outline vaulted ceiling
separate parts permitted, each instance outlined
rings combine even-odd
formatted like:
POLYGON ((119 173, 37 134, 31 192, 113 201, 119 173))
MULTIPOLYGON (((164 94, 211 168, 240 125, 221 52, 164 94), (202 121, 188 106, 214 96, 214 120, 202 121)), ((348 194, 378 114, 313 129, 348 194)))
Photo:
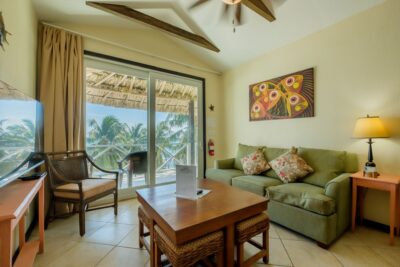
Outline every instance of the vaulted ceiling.
MULTIPOLYGON (((270 0, 277 20, 271 23, 245 7, 242 12, 244 25, 237 26, 234 33, 231 19, 222 19, 223 5, 222 0, 212 0, 196 9, 189 11, 188 8, 195 0, 139 0, 119 1, 111 0, 102 2, 123 4, 188 31, 204 36, 219 48, 221 52, 217 53, 205 49, 171 36, 169 37, 186 49, 201 58, 216 70, 221 71, 232 68, 240 64, 318 31, 381 3, 386 0, 270 0)), ((87 6, 83 0, 33 0, 40 20, 54 23, 67 23, 113 27, 121 27, 131 29, 148 29, 145 25, 124 19, 97 9, 87 6)))

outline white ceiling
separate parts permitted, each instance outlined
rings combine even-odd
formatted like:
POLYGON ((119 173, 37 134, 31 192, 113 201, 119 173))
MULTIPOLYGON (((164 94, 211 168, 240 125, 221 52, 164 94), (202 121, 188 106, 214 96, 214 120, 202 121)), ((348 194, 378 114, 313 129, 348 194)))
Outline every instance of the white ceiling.
MULTIPOLYGON (((109 0, 104 2, 110 2, 123 3, 155 17, 194 33, 202 34, 220 48, 221 52, 216 53, 172 37, 178 43, 202 59, 216 70, 221 71, 229 69, 270 51, 311 34, 351 16, 381 3, 386 0, 271 0, 277 20, 271 23, 244 6, 242 12, 244 24, 236 28, 235 34, 230 20, 221 19, 223 5, 221 0, 213 0, 194 10, 188 12, 187 7, 196 0, 143 0, 117 1, 109 0)), ((85 5, 85 0, 33 0, 35 6, 40 19, 51 23, 68 23, 131 28, 147 28, 147 26, 120 18, 85 5)))

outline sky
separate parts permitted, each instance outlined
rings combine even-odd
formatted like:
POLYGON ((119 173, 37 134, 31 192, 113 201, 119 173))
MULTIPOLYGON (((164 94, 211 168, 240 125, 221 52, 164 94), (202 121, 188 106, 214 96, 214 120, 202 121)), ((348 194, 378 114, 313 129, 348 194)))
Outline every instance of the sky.
MULTIPOLYGON (((120 122, 125 123, 131 126, 135 124, 142 123, 145 127, 147 124, 147 111, 145 110, 124 108, 120 108, 102 105, 96 104, 86 103, 86 108, 87 124, 91 119, 95 119, 96 121, 100 123, 104 117, 111 115, 116 117, 120 122)), ((156 122, 164 121, 169 113, 163 112, 156 112, 156 122)))
MULTIPOLYGON (((100 123, 104 117, 110 115, 115 116, 118 120, 131 126, 135 124, 142 123, 145 127, 147 124, 147 111, 145 110, 122 108, 118 108, 109 106, 87 103, 86 106, 87 124, 91 119, 95 119, 100 123)), ((35 104, 36 102, 21 101, 15 100, 0 100, 0 120, 7 120, 4 124, 5 127, 17 123, 21 123, 24 118, 35 122, 36 118, 35 111, 36 109, 35 104)), ((169 113, 164 112, 156 112, 156 122, 164 121, 169 113)))
POLYGON ((0 100, 0 121, 5 120, 4 126, 6 127, 12 124, 19 123, 24 119, 28 119, 35 123, 36 117, 36 102, 34 101, 7 100, 0 100))

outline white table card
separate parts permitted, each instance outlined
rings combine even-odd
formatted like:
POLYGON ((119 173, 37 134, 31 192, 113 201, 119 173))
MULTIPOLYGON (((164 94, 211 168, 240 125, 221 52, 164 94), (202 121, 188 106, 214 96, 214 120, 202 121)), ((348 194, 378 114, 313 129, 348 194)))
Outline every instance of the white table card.
POLYGON ((176 165, 176 193, 177 197, 192 199, 196 199, 197 197, 197 185, 196 170, 196 166, 192 165, 176 165))

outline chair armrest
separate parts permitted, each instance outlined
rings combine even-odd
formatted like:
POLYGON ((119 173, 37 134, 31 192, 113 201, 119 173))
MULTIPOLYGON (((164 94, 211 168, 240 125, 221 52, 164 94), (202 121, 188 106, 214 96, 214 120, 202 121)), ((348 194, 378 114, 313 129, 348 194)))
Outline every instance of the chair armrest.
POLYGON ((339 234, 346 230, 350 224, 351 210, 351 184, 350 173, 344 173, 328 182, 325 187, 325 195, 335 200, 337 216, 338 219, 337 224, 337 231, 339 234))
POLYGON ((118 171, 114 171, 106 170, 100 167, 96 164, 95 163, 88 155, 87 158, 90 163, 91 164, 96 168, 102 172, 116 175, 116 180, 117 178, 119 173, 118 171))
POLYGON ((232 169, 234 168, 234 164, 235 158, 228 158, 230 159, 215 160, 214 163, 215 168, 220 169, 232 169))

